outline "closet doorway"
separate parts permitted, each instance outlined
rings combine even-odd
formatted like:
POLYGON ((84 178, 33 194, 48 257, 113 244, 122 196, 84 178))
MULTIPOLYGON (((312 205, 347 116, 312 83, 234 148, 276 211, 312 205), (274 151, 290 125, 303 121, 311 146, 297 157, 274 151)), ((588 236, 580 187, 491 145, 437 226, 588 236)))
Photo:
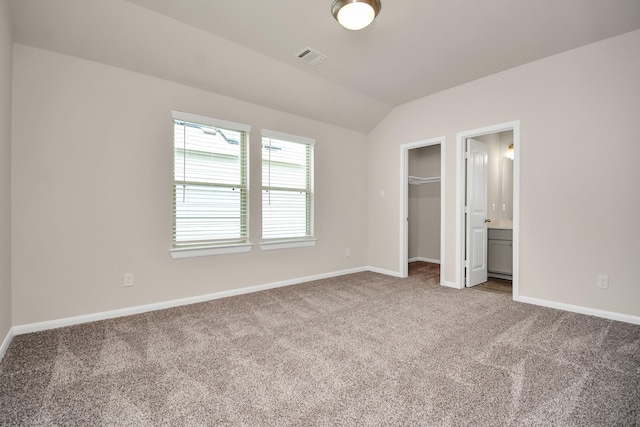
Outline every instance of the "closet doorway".
MULTIPOLYGON (((444 172, 445 168, 444 147, 445 137, 440 137, 401 145, 401 197, 400 204, 401 208, 400 217, 400 277, 407 277, 409 260, 424 261, 443 265, 444 251, 444 172)), ((443 269, 440 268, 440 283, 443 283, 443 269)))

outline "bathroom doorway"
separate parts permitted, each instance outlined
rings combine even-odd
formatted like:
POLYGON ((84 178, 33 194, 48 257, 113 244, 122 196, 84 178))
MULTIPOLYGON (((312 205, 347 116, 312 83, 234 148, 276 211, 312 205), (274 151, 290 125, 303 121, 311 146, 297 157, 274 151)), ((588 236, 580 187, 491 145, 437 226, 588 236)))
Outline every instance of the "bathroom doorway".
POLYGON ((456 237, 456 287, 460 288, 469 287, 479 283, 478 277, 473 275, 471 269, 476 265, 484 269, 484 273, 490 282, 480 279, 480 283, 488 283, 480 286, 491 287, 511 279, 513 300, 517 300, 519 293, 519 195, 520 123, 516 121, 464 132, 457 133, 457 164, 456 237), (475 242, 469 245, 468 236, 468 225, 471 217, 468 213, 467 189, 471 186, 478 188, 479 184, 474 182, 474 175, 468 174, 466 156, 468 142, 471 138, 487 147, 486 190, 486 208, 483 233, 478 229, 474 230, 475 235, 482 235, 482 239, 477 240, 485 246, 475 242))
MULTIPOLYGON (((444 147, 445 138, 441 137, 402 145, 401 150, 401 181, 400 202, 401 210, 400 217, 401 221, 400 230, 400 277, 407 277, 409 260, 439 265, 443 264, 444 250, 444 147)), ((437 282, 442 283, 443 272, 441 268, 437 282)))

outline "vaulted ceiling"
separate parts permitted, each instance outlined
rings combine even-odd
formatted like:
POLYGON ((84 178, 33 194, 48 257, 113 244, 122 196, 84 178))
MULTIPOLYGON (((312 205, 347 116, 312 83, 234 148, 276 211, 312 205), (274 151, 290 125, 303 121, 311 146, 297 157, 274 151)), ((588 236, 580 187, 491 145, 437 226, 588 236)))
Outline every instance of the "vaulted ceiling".
POLYGON ((368 132, 395 106, 507 69, 640 28, 640 0, 382 0, 382 10, 373 24, 361 31, 347 31, 335 21, 330 12, 331 0, 12 0, 12 17, 14 40, 19 43, 112 65, 363 132, 368 132), (311 66, 294 56, 308 46, 329 56, 321 65, 311 66))

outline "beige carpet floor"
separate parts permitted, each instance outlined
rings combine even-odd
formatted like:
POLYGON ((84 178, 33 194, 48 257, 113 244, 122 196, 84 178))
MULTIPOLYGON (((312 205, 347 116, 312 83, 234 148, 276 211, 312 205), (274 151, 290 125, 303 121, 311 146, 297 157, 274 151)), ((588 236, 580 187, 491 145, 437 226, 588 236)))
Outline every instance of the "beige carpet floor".
POLYGON ((632 426, 640 424, 640 326, 512 302, 510 296, 474 290, 456 290, 438 286, 437 266, 426 266, 406 280, 366 272, 161 311, 30 334, 15 336, 0 366, 0 425, 7 426, 148 426, 247 425, 254 426, 301 425, 550 426, 632 426))

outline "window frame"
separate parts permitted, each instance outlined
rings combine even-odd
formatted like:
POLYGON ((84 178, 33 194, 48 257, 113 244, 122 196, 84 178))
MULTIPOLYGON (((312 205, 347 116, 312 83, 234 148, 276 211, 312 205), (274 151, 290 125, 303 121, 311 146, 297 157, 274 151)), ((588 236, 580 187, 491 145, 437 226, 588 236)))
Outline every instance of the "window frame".
POLYGON ((250 198, 249 160, 250 156, 250 145, 249 141, 251 126, 243 124, 177 111, 172 111, 173 137, 171 138, 172 144, 172 226, 172 247, 170 251, 172 258, 176 259, 225 254, 249 252, 253 245, 250 241, 250 231, 249 226, 250 208, 249 204, 250 198), (244 151, 244 161, 239 172, 244 175, 246 198, 244 216, 241 220, 244 224, 245 234, 239 241, 215 243, 214 242, 198 245, 179 247, 175 239, 176 215, 176 192, 175 188, 176 182, 175 175, 176 159, 175 124, 176 120, 207 126, 236 131, 244 133, 244 147, 240 149, 244 151))
MULTIPOLYGON (((261 250, 271 250, 292 248, 314 246, 317 241, 315 234, 315 220, 314 216, 315 204, 315 150, 316 140, 311 138, 294 135, 266 129, 261 129, 261 171, 264 164, 262 154, 265 137, 287 142, 301 144, 311 146, 310 172, 310 179, 307 190, 310 197, 310 205, 307 209, 306 227, 310 229, 309 235, 299 237, 267 238, 264 237, 264 207, 262 208, 261 217, 261 240, 260 244, 261 250)), ((265 190, 271 188, 262 181, 261 192, 261 203, 262 201, 262 195, 265 190)))

